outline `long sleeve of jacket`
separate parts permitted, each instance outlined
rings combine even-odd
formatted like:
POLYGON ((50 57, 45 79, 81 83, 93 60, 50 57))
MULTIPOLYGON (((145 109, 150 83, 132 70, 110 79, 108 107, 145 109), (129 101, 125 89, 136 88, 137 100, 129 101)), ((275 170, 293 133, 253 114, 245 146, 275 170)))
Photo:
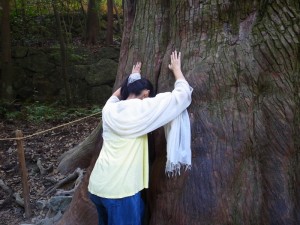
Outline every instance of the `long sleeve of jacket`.
POLYGON ((152 98, 147 98, 142 100, 138 99, 134 99, 122 101, 118 101, 117 97, 113 96, 108 100, 102 111, 103 127, 103 131, 109 130, 114 133, 121 136, 130 138, 131 137, 137 137, 148 133, 166 124, 177 117, 181 113, 190 105, 192 89, 186 80, 180 79, 175 82, 175 86, 173 91, 159 94, 152 98))

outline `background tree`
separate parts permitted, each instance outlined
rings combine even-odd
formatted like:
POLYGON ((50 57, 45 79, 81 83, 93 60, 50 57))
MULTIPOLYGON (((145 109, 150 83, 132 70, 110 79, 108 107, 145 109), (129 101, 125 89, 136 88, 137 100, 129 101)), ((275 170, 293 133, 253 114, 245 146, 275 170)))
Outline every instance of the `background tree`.
POLYGON ((11 49, 10 20, 9 18, 10 14, 10 1, 6 0, 1 0, 1 54, 1 78, 0 76, 1 84, 1 95, 2 99, 8 100, 12 100, 13 98, 13 94, 12 85, 13 77, 11 53, 11 49))
MULTIPOLYGON (((113 0, 112 0, 113 4, 113 7, 115 11, 118 22, 118 24, 120 31, 121 35, 123 33, 123 29, 121 20, 117 6, 115 1, 113 0)), ((122 1, 121 2, 122 4, 122 1)))
POLYGON ((99 22, 99 18, 98 13, 99 9, 96 0, 89 0, 88 3, 87 17, 86 32, 86 43, 89 44, 96 44, 97 40, 98 40, 100 27, 99 22))
POLYGON ((113 11, 113 0, 107 0, 107 26, 106 37, 106 41, 107 45, 109 45, 113 44, 113 16, 114 18, 113 11))
POLYGON ((62 25, 61 24, 60 15, 57 9, 57 2, 56 0, 52 0, 52 5, 56 23, 57 25, 57 30, 59 39, 60 47, 61 67, 61 74, 63 78, 64 82, 65 92, 67 105, 69 105, 72 103, 71 90, 67 74, 67 57, 66 42, 63 33, 62 25))
MULTIPOLYGON (((21 0, 21 13, 22 23, 23 35, 26 35, 27 31, 28 31, 27 24, 26 10, 26 6, 27 2, 26 0, 21 0)), ((23 46, 25 44, 24 42, 24 38, 22 41, 23 46)))

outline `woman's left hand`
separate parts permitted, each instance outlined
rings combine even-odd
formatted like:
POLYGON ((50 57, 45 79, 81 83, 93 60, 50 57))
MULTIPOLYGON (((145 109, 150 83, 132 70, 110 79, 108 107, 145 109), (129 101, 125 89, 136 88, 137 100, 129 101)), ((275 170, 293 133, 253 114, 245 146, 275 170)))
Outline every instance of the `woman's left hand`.
POLYGON ((141 71, 141 64, 142 66, 141 62, 137 62, 134 66, 133 64, 132 73, 140 73, 141 71))
POLYGON ((121 88, 118 88, 113 94, 113 96, 115 96, 119 98, 120 100, 121 96, 121 88))

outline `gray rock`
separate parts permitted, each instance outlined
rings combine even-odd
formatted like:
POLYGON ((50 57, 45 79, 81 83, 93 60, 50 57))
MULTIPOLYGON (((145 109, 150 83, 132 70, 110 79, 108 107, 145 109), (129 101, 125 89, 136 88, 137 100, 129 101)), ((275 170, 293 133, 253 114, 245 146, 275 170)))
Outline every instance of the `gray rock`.
MULTIPOLYGON (((17 99, 33 101, 50 101, 60 99, 65 99, 64 81, 61 75, 60 54, 59 48, 34 49, 21 47, 16 47, 13 51, 13 61, 14 81, 12 87, 14 95, 17 99)), ((119 49, 111 47, 104 47, 97 53, 93 53, 89 50, 80 48, 68 50, 69 61, 67 67, 67 74, 70 85, 73 100, 77 103, 82 103, 87 102, 101 104, 105 102, 110 95, 116 76, 118 64, 117 62, 119 55, 119 49)))
POLYGON ((75 65, 71 67, 68 67, 68 70, 67 68, 69 80, 82 80, 80 79, 84 80, 86 75, 88 74, 91 66, 89 65, 75 65))
POLYGON ((88 93, 87 97, 89 101, 103 105, 111 95, 112 93, 112 87, 111 87, 107 85, 101 85, 103 86, 93 87, 92 87, 88 93))
POLYGON ((49 60, 47 56, 44 52, 35 50, 35 52, 30 52, 33 50, 30 50, 27 57, 21 59, 17 59, 14 61, 18 64, 17 65, 23 68, 32 72, 42 72, 40 73, 46 72, 46 73, 50 71, 55 69, 55 65, 49 62, 49 60))
POLYGON ((57 223, 62 216, 62 213, 59 211, 56 215, 50 218, 46 218, 41 220, 36 223, 36 225, 53 225, 57 223))
POLYGON ((10 147, 7 151, 8 154, 12 154, 15 150, 14 148, 10 147))
POLYGON ((15 58, 22 58, 26 57, 26 56, 28 53, 28 48, 26 47, 16 47, 12 49, 12 57, 15 58))
POLYGON ((59 80, 61 79, 57 79, 54 83, 54 81, 52 82, 48 79, 43 78, 39 77, 40 78, 35 78, 33 81, 34 92, 35 96, 34 96, 36 100, 45 100, 50 99, 57 95, 59 92, 61 88, 62 90, 63 85, 62 81, 59 80))
POLYGON ((49 209, 54 210, 52 211, 57 212, 61 211, 64 212, 69 205, 72 199, 72 196, 54 196, 49 200, 47 205, 49 209))
POLYGON ((110 47, 103 47, 103 49, 102 47, 97 55, 99 58, 104 59, 102 58, 111 59, 117 61, 118 61, 120 52, 120 50, 116 48, 110 47))
MULTIPOLYGON (((88 93, 90 89, 85 81, 79 80, 72 80, 70 83, 71 88, 72 98, 77 102, 81 103, 86 102, 87 98, 87 93, 88 93)), ((63 92, 60 94, 64 94, 64 89, 63 92)))
POLYGON ((41 210, 45 208, 47 204, 47 200, 39 200, 36 202, 36 206, 39 210, 40 208, 41 210))
POLYGON ((85 78, 85 79, 90 86, 96 86, 105 84, 109 84, 111 85, 114 83, 117 71, 118 64, 114 61, 110 59, 102 59, 96 64, 91 65, 85 78))
POLYGON ((18 66, 13 66, 13 70, 15 74, 14 77, 17 77, 17 79, 14 79, 13 86, 14 89, 17 89, 23 86, 24 86, 24 82, 29 80, 28 77, 28 76, 22 67, 18 66))

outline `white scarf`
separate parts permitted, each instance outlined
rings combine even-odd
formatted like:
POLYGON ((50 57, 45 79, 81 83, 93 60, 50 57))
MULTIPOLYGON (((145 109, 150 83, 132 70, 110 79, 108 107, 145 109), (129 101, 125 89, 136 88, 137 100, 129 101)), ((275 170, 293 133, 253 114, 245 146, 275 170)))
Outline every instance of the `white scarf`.
POLYGON ((191 169, 191 149, 190 145, 191 141, 191 136, 190 121, 189 116, 187 110, 184 110, 180 115, 164 126, 165 135, 167 142, 167 159, 165 171, 168 176, 180 175, 180 170, 182 165, 187 171, 187 169, 191 169))
POLYGON ((167 161, 165 171, 168 175, 180 175, 180 169, 182 165, 186 169, 191 168, 191 150, 190 146, 191 138, 190 121, 186 108, 190 105, 192 89, 185 80, 177 80, 175 83, 175 88, 172 92, 167 92, 156 95, 154 98, 147 98, 142 100, 138 99, 133 99, 121 101, 118 101, 117 97, 112 96, 103 109, 102 113, 103 123, 103 137, 105 137, 105 133, 107 129, 123 137, 130 138, 138 137, 148 133, 164 125, 164 127, 167 143, 167 161))

